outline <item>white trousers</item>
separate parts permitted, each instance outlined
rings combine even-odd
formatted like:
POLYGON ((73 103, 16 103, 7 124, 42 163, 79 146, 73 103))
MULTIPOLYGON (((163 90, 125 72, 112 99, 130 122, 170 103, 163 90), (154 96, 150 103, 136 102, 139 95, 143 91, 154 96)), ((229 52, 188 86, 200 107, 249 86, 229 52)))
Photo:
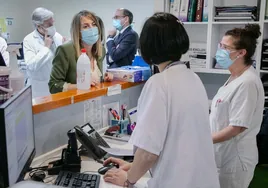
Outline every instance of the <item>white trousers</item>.
POLYGON ((218 171, 220 183, 220 187, 223 188, 248 188, 249 185, 252 179, 253 179, 255 166, 253 167, 249 167, 246 169, 241 168, 243 167, 236 167, 236 170, 233 172, 227 172, 224 170, 218 168, 218 171))

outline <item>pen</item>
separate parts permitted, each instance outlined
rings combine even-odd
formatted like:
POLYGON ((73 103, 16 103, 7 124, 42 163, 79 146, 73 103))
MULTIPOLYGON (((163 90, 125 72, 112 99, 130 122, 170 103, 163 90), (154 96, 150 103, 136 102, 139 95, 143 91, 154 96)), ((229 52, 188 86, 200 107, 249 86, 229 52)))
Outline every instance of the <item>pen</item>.
POLYGON ((115 118, 113 119, 119 120, 120 118, 117 113, 116 111, 111 108, 109 110, 113 116, 115 118))
POLYGON ((119 121, 120 119, 119 113, 115 110, 114 109, 115 114, 116 112, 117 118, 119 121))
POLYGON ((121 105, 122 114, 122 118, 124 121, 124 105, 121 105))

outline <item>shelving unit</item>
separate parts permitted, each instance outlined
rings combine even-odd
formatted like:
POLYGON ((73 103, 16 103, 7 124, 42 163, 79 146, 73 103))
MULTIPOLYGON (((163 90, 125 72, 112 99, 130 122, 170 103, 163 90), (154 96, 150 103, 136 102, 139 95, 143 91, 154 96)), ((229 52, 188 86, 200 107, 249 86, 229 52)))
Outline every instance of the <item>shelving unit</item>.
MULTIPOLYGON (((265 20, 265 16, 266 2, 267 0, 208 0, 208 22, 184 22, 184 25, 188 33, 191 43, 196 43, 201 42, 206 44, 206 68, 193 68, 194 71, 200 73, 223 74, 230 74, 228 70, 214 69, 213 61, 217 48, 218 43, 219 43, 227 30, 237 27, 243 27, 249 23, 255 23, 260 25, 262 34, 258 40, 258 45, 253 59, 256 61, 256 70, 261 74, 268 74, 268 70, 260 70, 262 43, 263 39, 268 38, 268 20, 265 20), (243 21, 239 22, 214 22, 215 6, 230 6, 234 5, 240 5, 255 6, 259 5, 259 20, 257 21, 247 22, 243 21)), ((169 0, 154 0, 155 4, 155 11, 163 11, 167 12, 167 3, 169 3, 169 0)))
POLYGON ((259 24, 261 23, 257 21, 253 22, 254 21, 250 22, 215 22, 215 21, 211 23, 214 25, 234 25, 238 24, 238 25, 253 24, 259 24))
POLYGON ((206 25, 209 23, 207 22, 185 22, 182 24, 187 25, 206 25))

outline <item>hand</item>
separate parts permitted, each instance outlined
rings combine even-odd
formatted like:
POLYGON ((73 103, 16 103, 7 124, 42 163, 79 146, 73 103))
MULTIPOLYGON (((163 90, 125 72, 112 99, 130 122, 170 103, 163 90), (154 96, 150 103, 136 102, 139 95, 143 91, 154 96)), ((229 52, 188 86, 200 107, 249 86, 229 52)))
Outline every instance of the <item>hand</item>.
POLYGON ((115 36, 117 31, 115 30, 117 29, 112 29, 114 30, 110 30, 108 33, 108 35, 114 37, 115 36))
POLYGON ((106 172, 106 173, 103 178, 104 178, 104 181, 120 186, 124 186, 126 181, 127 181, 127 172, 121 169, 117 169, 113 168, 106 172))
POLYGON ((108 81, 108 82, 113 80, 113 74, 108 72, 106 72, 104 77, 104 81, 108 81))
POLYGON ((93 86, 93 87, 97 85, 99 83, 97 81, 93 80, 91 82, 91 86, 93 86))
POLYGON ((69 40, 65 37, 62 38, 62 43, 64 43, 68 41, 69 40))
POLYGON ((114 163, 118 165, 119 165, 119 169, 126 171, 128 171, 131 167, 131 163, 124 161, 124 160, 112 157, 108 158, 107 160, 105 160, 103 165, 105 166, 106 165, 110 163, 114 163))
POLYGON ((48 37, 47 32, 46 30, 45 35, 44 42, 46 47, 49 48, 50 48, 53 42, 53 40, 49 35, 48 37))

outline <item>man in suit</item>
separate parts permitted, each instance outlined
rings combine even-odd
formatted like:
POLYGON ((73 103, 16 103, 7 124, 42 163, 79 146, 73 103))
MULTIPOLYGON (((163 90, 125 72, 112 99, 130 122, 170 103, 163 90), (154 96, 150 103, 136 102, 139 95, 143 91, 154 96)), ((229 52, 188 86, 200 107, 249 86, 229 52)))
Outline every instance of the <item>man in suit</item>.
POLYGON ((109 68, 114 68, 129 65, 131 65, 137 51, 138 41, 138 34, 132 29, 131 25, 133 22, 133 15, 129 10, 121 8, 116 11, 114 16, 113 19, 113 25, 115 29, 111 30, 108 34, 108 38, 106 43, 107 47, 107 52, 106 57, 109 68), (119 31, 118 35, 116 35, 117 31, 119 31))

